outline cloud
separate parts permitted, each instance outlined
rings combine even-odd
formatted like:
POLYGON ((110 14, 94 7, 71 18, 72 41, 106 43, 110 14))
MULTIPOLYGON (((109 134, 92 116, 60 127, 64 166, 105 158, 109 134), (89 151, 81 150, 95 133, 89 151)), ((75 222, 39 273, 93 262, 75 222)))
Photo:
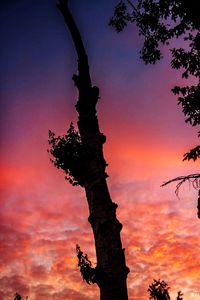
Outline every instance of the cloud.
MULTIPOLYGON (((2 246, 1 250, 3 283, 1 290, 4 298, 11 297, 15 291, 29 294, 32 299, 52 299, 63 298, 83 299, 87 297, 94 300, 98 293, 98 288, 93 286, 89 287, 83 282, 78 269, 75 249, 76 243, 80 244, 83 251, 87 253, 94 264, 96 260, 92 231, 87 220, 88 214, 87 203, 83 191, 60 184, 61 189, 57 192, 51 181, 51 185, 37 186, 37 178, 33 178, 29 188, 23 189, 24 183, 19 180, 19 184, 15 183, 16 196, 4 186, 7 197, 7 204, 1 207, 1 230, 2 246), (48 201, 43 197, 48 194, 48 201)), ((128 277, 129 299, 146 299, 147 295, 146 291, 153 278, 166 280, 175 292, 181 289, 189 298, 192 290, 198 285, 199 255, 199 224, 196 218, 196 194, 185 189, 183 198, 179 200, 175 197, 173 188, 161 189, 154 180, 143 180, 138 178, 137 180, 121 181, 110 179, 110 188, 113 201, 119 204, 117 211, 118 218, 124 224, 122 232, 123 245, 126 249, 126 260, 131 272, 128 277)))
POLYGON ((28 295, 30 290, 29 289, 28 283, 24 277, 20 275, 13 275, 9 276, 4 276, 0 278, 0 299, 2 300, 9 299, 13 299, 14 295, 17 292, 24 296, 22 297, 24 297, 28 295))

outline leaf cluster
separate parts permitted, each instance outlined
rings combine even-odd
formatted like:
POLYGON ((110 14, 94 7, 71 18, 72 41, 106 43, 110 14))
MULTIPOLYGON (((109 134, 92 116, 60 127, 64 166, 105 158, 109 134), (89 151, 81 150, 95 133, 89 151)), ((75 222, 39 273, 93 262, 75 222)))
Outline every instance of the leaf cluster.
MULTIPOLYGON (((147 290, 149 294, 149 299, 160 300, 169 300, 171 299, 169 294, 169 290, 170 288, 166 282, 165 281, 157 280, 154 279, 153 283, 150 285, 149 286, 148 290, 147 290)), ((177 296, 176 300, 183 300, 182 296, 183 296, 182 292, 180 290, 177 295, 177 296)))
POLYGON ((16 292, 14 296, 14 300, 21 300, 22 299, 21 295, 16 292))
POLYGON ((121 0, 114 10, 114 14, 110 20, 109 25, 113 26, 118 32, 122 31, 126 27, 129 22, 135 22, 139 30, 139 34, 144 37, 144 44, 140 54, 145 63, 154 63, 162 57, 160 48, 160 44, 168 44, 169 40, 175 37, 177 38, 189 31, 189 32, 196 28, 196 25, 188 16, 186 7, 183 5, 183 1, 165 0, 138 0, 135 7, 132 3, 128 6, 127 4, 130 4, 130 1, 121 0))
POLYGON ((83 254, 83 252, 81 250, 79 245, 76 245, 76 250, 78 261, 78 266, 80 269, 81 274, 84 281, 85 280, 88 284, 92 284, 96 282, 95 279, 96 275, 95 272, 95 268, 92 267, 92 263, 91 262, 88 258, 87 254, 83 254))
POLYGON ((170 299, 169 292, 168 293, 169 288, 166 282, 164 281, 156 280, 154 279, 153 283, 150 285, 149 286, 148 291, 149 295, 149 299, 162 300, 168 300, 170 299))
POLYGON ((182 110, 185 116, 187 117, 185 121, 189 123, 193 126, 200 125, 200 84, 196 85, 182 87, 176 86, 171 90, 176 94, 181 95, 178 99, 178 104, 182 104, 182 110))
POLYGON ((71 123, 66 135, 56 137, 54 133, 49 130, 49 139, 48 141, 51 148, 48 150, 54 158, 50 160, 58 169, 62 169, 66 174, 65 178, 74 186, 81 185, 82 183, 81 177, 81 173, 83 166, 83 160, 84 152, 82 144, 80 135, 75 129, 73 123, 71 123))
POLYGON ((126 4, 124 1, 120 1, 115 8, 114 16, 110 19, 109 24, 111 26, 115 27, 116 31, 119 32, 123 31, 126 26, 127 26, 128 22, 133 22, 134 20, 134 16, 133 14, 128 12, 128 9, 126 4))
MULTIPOLYGON (((179 87, 181 86, 175 86, 172 90, 174 94, 178 95, 178 104, 182 106, 182 111, 186 117, 185 121, 189 123, 193 126, 200 125, 200 20, 198 10, 198 1, 194 0, 138 0, 135 6, 130 0, 121 0, 116 7, 109 24, 115 28, 117 32, 121 31, 131 22, 135 22, 139 30, 139 34, 143 36, 144 40, 143 46, 140 52, 141 57, 146 64, 153 64, 162 58, 161 49, 163 45, 169 45, 172 39, 176 38, 182 41, 183 47, 170 49, 172 57, 171 62, 171 68, 182 70, 182 78, 186 79, 190 76, 193 76, 199 82, 195 85, 179 87)), ((193 149, 187 159, 190 157, 195 160, 198 156, 193 156, 194 152, 193 149)))
POLYGON ((184 154, 184 156, 183 161, 187 160, 191 160, 191 158, 194 162, 195 160, 196 162, 197 158, 200 158, 200 146, 198 146, 192 149, 188 152, 184 154))
MULTIPOLYGON (((12 300, 22 300, 22 296, 18 293, 16 292, 14 296, 14 299, 12 300)), ((30 299, 28 298, 30 297, 26 296, 26 300, 30 299)))
POLYGON ((170 39, 174 38, 178 38, 182 36, 184 40, 191 40, 192 42, 190 46, 192 53, 199 49, 198 44, 199 42, 198 31, 200 27, 199 22, 194 21, 197 20, 189 14, 188 5, 187 6, 183 0, 138 0, 136 6, 135 6, 127 0, 121 0, 115 8, 114 13, 109 22, 109 25, 115 28, 119 32, 123 30, 127 26, 129 22, 135 22, 139 30, 139 34, 144 37, 144 44, 140 54, 145 63, 154 63, 162 57, 160 47, 163 44, 168 44, 170 39))

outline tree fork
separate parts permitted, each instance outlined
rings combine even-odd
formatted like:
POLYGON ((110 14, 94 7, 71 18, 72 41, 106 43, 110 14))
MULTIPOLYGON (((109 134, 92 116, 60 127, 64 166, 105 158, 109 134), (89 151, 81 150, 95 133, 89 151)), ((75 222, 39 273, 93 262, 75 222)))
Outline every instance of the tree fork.
POLYGON ((72 37, 78 58, 78 75, 74 75, 73 79, 79 93, 79 97, 76 105, 76 109, 78 113, 78 127, 82 142, 86 150, 87 156, 87 169, 83 170, 83 182, 80 184, 85 188, 89 209, 89 216, 88 220, 92 227, 94 235, 97 259, 96 276, 96 282, 100 289, 100 300, 128 300, 126 281, 129 270, 126 266, 124 250, 121 243, 120 232, 122 228, 122 224, 116 219, 116 212, 117 204, 113 203, 110 196, 106 180, 107 175, 105 169, 107 165, 103 155, 103 145, 105 142, 105 137, 100 131, 98 121, 96 114, 96 107, 99 97, 99 90, 97 86, 92 87, 87 54, 82 41, 81 36, 68 6, 68 0, 60 0, 57 5, 64 18, 69 31, 72 37))

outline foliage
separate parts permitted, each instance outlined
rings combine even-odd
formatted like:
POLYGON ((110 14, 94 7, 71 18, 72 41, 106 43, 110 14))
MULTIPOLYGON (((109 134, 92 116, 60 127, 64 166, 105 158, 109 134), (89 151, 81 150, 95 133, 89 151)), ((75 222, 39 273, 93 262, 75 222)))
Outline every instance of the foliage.
POLYGON ((183 112, 187 118, 186 122, 190 123, 193 127, 200 124, 200 100, 199 102, 200 96, 200 84, 199 84, 195 86, 194 85, 190 86, 181 87, 175 86, 172 90, 174 93, 179 95, 182 94, 182 96, 179 96, 178 100, 178 104, 182 104, 183 112))
POLYGON ((73 123, 71 123, 66 135, 56 137, 54 133, 49 130, 49 141, 48 141, 51 146, 51 149, 47 151, 50 152, 54 158, 50 160, 58 169, 62 169, 66 174, 65 178, 74 186, 82 184, 81 175, 81 170, 83 166, 83 157, 84 153, 82 144, 81 139, 79 133, 75 129, 73 123))
MULTIPOLYGON (((142 58, 146 64, 150 63, 154 63, 162 58, 161 46, 165 45, 169 45, 170 41, 175 38, 179 39, 184 47, 170 49, 172 57, 171 64, 172 68, 182 70, 182 78, 186 79, 190 76, 194 77, 197 84, 189 86, 176 86, 172 89, 173 93, 178 95, 178 104, 182 106, 182 111, 186 117, 185 121, 189 123, 193 126, 200 125, 200 20, 198 10, 198 1, 194 0, 189 1, 183 0, 138 0, 136 6, 129 0, 121 0, 115 9, 114 14, 109 23, 112 26, 119 32, 125 28, 129 22, 135 22, 139 30, 139 34, 144 37, 144 43, 140 53, 142 58)), ((196 160, 199 156, 199 151, 200 145, 184 155, 184 159, 191 159, 196 160)))
POLYGON ((150 284, 148 289, 149 295, 149 299, 162 300, 166 300, 170 299, 169 293, 168 292, 169 288, 166 282, 165 281, 155 280, 155 278, 153 282, 151 285, 150 284))
POLYGON ((20 294, 16 293, 14 297, 14 300, 21 300, 22 298, 20 294))
MULTIPOLYGON (((149 286, 148 290, 147 290, 149 294, 149 299, 160 300, 169 300, 171 299, 169 293, 169 288, 170 288, 166 282, 164 281, 156 280, 154 279, 153 283, 150 285, 149 286)), ((182 296, 183 296, 182 292, 180 291, 179 290, 176 300, 183 300, 182 296)))
POLYGON ((183 297, 183 293, 180 291, 179 291, 177 296, 177 300, 183 300, 182 295, 183 297))
MULTIPOLYGON (((14 296, 14 299, 12 300, 22 300, 22 299, 21 295, 16 292, 14 296)), ((26 300, 30 299, 28 298, 30 297, 26 296, 26 300)))
POLYGON ((132 22, 134 21, 134 17, 133 14, 127 12, 128 8, 127 7, 126 2, 122 1, 120 1, 118 5, 117 5, 115 9, 115 13, 114 17, 110 19, 109 25, 114 26, 118 32, 122 31, 127 25, 128 22, 132 22))
POLYGON ((78 265, 80 269, 81 274, 84 281, 85 280, 88 284, 95 283, 96 281, 95 279, 96 275, 95 268, 92 267, 92 263, 91 262, 88 258, 87 254, 83 254, 83 252, 81 250, 79 245, 76 245, 76 250, 78 261, 78 265))
POLYGON ((196 160, 198 159, 196 158, 200 158, 200 146, 199 146, 195 147, 196 148, 190 150, 189 152, 184 154, 184 159, 182 160, 191 160, 191 159, 195 161, 196 160))

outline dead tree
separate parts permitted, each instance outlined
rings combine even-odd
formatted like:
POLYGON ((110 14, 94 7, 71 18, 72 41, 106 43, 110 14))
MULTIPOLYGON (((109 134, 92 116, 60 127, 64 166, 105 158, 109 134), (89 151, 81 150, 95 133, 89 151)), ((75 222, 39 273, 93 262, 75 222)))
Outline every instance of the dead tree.
MULTIPOLYGON (((106 140, 105 136, 100 132, 96 111, 96 107, 99 97, 99 88, 92 85, 89 69, 88 58, 79 31, 72 15, 69 9, 67 0, 60 0, 57 5, 65 20, 65 22, 73 40, 78 58, 78 74, 73 76, 73 80, 78 91, 78 100, 76 105, 76 109, 78 113, 78 122, 77 122, 79 133, 76 133, 72 124, 66 136, 55 138, 54 134, 50 132, 50 143, 52 146, 51 152, 55 158, 54 164, 58 167, 62 168, 68 175, 69 181, 74 185, 78 184, 85 189, 89 210, 89 221, 92 227, 94 236, 96 250, 97 266, 92 274, 91 281, 97 283, 100 289, 100 300, 128 300, 126 281, 129 270, 126 266, 124 250, 121 243, 120 232, 122 228, 122 224, 116 219, 116 211, 117 205, 111 199, 106 180, 108 176, 105 171, 107 165, 103 155, 103 145, 106 140)), ((88 269, 90 265, 87 264, 88 269)))

